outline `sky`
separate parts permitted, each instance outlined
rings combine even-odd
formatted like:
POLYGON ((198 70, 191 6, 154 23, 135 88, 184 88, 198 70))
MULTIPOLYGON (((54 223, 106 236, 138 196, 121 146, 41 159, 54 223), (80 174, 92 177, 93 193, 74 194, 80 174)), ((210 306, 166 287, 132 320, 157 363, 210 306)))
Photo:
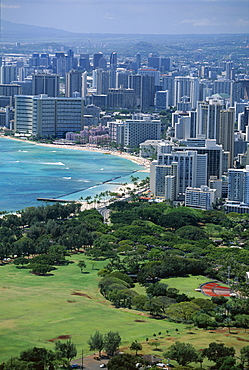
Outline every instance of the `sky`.
POLYGON ((249 33, 249 0, 1 0, 2 18, 11 22, 47 27, 53 27, 73 32, 88 33, 128 33, 151 34, 197 34, 230 33, 249 33))

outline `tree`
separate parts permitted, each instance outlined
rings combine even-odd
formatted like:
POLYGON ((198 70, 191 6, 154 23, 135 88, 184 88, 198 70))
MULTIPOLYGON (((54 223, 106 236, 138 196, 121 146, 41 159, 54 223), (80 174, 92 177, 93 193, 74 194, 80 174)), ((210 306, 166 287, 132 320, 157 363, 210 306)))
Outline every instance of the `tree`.
POLYGON ((11 358, 5 363, 3 369, 6 370, 27 370, 27 362, 19 360, 18 358, 11 358))
POLYGON ((135 341, 132 342, 130 348, 130 350, 135 351, 136 356, 138 353, 138 351, 142 350, 142 346, 140 342, 139 344, 136 339, 135 341))
POLYGON ((30 266, 32 269, 32 273, 36 275, 44 275, 42 276, 49 274, 47 273, 51 271, 54 270, 54 267, 49 265, 43 264, 33 264, 30 266))
POLYGON ((173 320, 177 322, 182 321, 190 321, 192 320, 194 315, 200 310, 200 307, 195 304, 191 302, 183 302, 175 304, 174 304, 169 307, 166 312, 167 316, 168 316, 173 320))
POLYGON ((212 342, 209 345, 209 347, 204 349, 202 353, 203 353, 203 357, 207 357, 209 361, 212 361, 216 363, 217 364, 222 357, 234 357, 235 353, 235 349, 232 347, 225 347, 224 343, 220 343, 212 342))
POLYGON ((211 316, 205 313, 201 312, 200 312, 193 316, 193 320, 194 324, 200 328, 203 328, 214 327, 217 325, 214 317, 211 316))
POLYGON ((94 335, 90 336, 90 338, 87 342, 91 351, 98 350, 99 352, 99 357, 101 357, 101 351, 103 350, 104 346, 104 339, 102 334, 98 331, 96 331, 94 335))
POLYGON ((86 264, 85 261, 81 260, 80 260, 77 265, 80 269, 81 271, 82 274, 84 268, 86 268, 86 264))
POLYGON ((239 327, 245 328, 245 333, 247 328, 248 330, 249 326, 249 315, 243 314, 239 314, 235 316, 235 325, 239 327))
POLYGON ((22 257, 17 257, 16 259, 15 257, 14 264, 17 266, 21 265, 21 268, 23 268, 25 264, 28 264, 29 262, 30 261, 26 258, 22 257))
POLYGON ((63 343, 60 341, 56 341, 55 344, 55 350, 57 354, 58 354, 60 358, 65 358, 69 360, 70 361, 77 355, 77 351, 76 346, 71 340, 69 340, 65 342, 67 343, 63 343))
POLYGON ((249 365, 249 344, 248 346, 242 347, 240 351, 242 364, 244 365, 244 363, 248 363, 246 364, 249 365))
POLYGON ((33 347, 33 348, 21 352, 19 360, 27 362, 27 369, 42 370, 46 370, 44 369, 48 367, 46 366, 51 366, 51 369, 55 358, 55 354, 50 350, 48 350, 44 348, 33 347))
POLYGON ((146 296, 141 294, 136 296, 132 298, 132 305, 136 308, 134 309, 143 310, 145 305, 145 304, 147 300, 146 296))
POLYGON ((107 353, 113 356, 116 350, 118 349, 121 342, 121 338, 118 332, 114 332, 110 331, 104 336, 104 347, 107 353))
POLYGON ((176 341, 169 349, 164 355, 165 358, 171 358, 177 361, 179 365, 185 366, 190 363, 193 362, 197 362, 198 360, 198 355, 195 349, 191 344, 182 342, 176 341))
POLYGON ((136 364, 138 361, 138 359, 134 356, 130 354, 121 354, 114 357, 109 361, 107 366, 108 368, 108 370, 136 370, 136 364))

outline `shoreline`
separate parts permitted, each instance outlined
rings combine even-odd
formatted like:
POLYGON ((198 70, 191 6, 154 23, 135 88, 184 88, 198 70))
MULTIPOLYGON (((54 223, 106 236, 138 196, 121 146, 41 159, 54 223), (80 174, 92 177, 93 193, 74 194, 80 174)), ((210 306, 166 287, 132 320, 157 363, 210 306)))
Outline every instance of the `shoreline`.
MULTIPOLYGON (((115 150, 98 148, 90 145, 78 146, 80 145, 52 144, 40 143, 29 140, 19 139, 21 138, 16 137, 0 135, 0 138, 4 138, 18 141, 35 145, 47 147, 51 148, 64 149, 69 149, 85 151, 102 153, 103 154, 116 156, 123 159, 126 159, 133 162, 142 167, 142 168, 135 171, 134 176, 136 172, 149 173, 150 165, 151 162, 148 160, 140 157, 136 157, 130 154, 122 152, 115 150)), ((81 203, 81 210, 96 208, 96 209, 104 207, 111 203, 111 197, 105 200, 98 201, 94 201, 94 196, 91 197, 91 202, 88 202, 84 199, 77 199, 74 201, 81 203)), ((124 197, 128 196, 129 191, 135 190, 136 186, 132 183, 112 185, 112 193, 121 193, 124 197)), ((108 180, 105 185, 108 185, 108 180)), ((67 201, 71 201, 70 199, 67 201)))
POLYGON ((128 153, 122 152, 115 150, 107 149, 103 149, 96 147, 90 145, 92 144, 86 144, 81 146, 77 145, 55 144, 51 144, 35 142, 27 139, 28 140, 21 139, 16 137, 0 135, 1 138, 4 138, 17 141, 26 142, 30 144, 47 147, 54 148, 71 149, 75 150, 79 150, 93 152, 97 152, 108 155, 112 155, 117 156, 121 158, 129 160, 139 165, 145 167, 141 170, 136 171, 139 172, 149 172, 151 162, 147 159, 141 157, 137 157, 128 153))

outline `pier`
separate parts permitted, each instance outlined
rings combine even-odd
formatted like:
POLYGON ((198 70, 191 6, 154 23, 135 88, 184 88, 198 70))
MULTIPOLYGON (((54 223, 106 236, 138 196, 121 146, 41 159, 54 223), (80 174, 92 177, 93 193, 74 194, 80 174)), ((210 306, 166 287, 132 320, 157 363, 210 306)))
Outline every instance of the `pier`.
POLYGON ((68 203, 72 202, 72 203, 76 201, 72 200, 63 200, 52 198, 45 198, 39 197, 38 196, 37 201, 52 202, 68 203))

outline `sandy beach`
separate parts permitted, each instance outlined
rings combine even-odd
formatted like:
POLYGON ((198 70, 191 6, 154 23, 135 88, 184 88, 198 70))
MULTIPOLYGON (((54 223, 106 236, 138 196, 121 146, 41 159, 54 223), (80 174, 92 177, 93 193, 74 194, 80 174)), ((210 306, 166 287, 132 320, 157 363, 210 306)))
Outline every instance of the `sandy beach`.
POLYGON ((0 135, 1 138, 5 138, 24 142, 28 142, 28 143, 36 145, 49 147, 54 148, 59 148, 68 149, 79 150, 95 152, 103 153, 104 154, 117 156, 131 161, 139 165, 143 166, 142 172, 149 172, 150 166, 150 161, 144 158, 135 156, 128 153, 122 152, 117 150, 105 149, 99 148, 95 146, 90 144, 80 145, 68 144, 70 145, 62 144, 54 144, 40 143, 29 140, 25 140, 17 137, 0 135))

